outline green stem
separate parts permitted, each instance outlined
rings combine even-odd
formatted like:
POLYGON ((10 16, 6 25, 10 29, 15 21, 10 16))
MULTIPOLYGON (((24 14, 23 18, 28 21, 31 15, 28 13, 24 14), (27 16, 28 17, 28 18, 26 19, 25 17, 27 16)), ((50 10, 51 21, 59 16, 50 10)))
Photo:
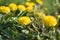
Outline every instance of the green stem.
POLYGON ((27 11, 23 12, 20 16, 23 16, 26 12, 27 11))
POLYGON ((22 12, 22 11, 16 16, 19 17, 22 12))

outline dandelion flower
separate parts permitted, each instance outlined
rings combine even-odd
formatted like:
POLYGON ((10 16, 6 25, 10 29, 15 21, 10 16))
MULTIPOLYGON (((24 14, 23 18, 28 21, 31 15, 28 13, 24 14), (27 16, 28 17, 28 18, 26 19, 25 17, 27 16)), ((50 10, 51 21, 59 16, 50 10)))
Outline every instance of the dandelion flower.
POLYGON ((18 24, 27 25, 31 23, 31 21, 29 17, 25 16, 21 17, 19 17, 18 20, 18 24))
POLYGON ((28 6, 34 6, 36 4, 33 2, 26 2, 25 5, 28 6))
POLYGON ((45 16, 43 20, 44 25, 47 26, 53 27, 56 26, 57 22, 56 18, 53 16, 45 16))
POLYGON ((36 0, 37 3, 41 5, 43 4, 43 1, 41 0, 36 0))
POLYGON ((32 12, 34 9, 34 8, 30 6, 31 7, 27 7, 26 9, 28 12, 32 12))
POLYGON ((25 9, 27 8, 23 5, 18 5, 18 10, 23 11, 27 10, 25 9))
POLYGON ((13 11, 17 10, 17 5, 13 3, 12 3, 10 4, 9 5, 10 9, 13 11))
POLYGON ((1 6, 0 9, 1 12, 6 13, 6 14, 10 12, 10 8, 5 6, 1 6))

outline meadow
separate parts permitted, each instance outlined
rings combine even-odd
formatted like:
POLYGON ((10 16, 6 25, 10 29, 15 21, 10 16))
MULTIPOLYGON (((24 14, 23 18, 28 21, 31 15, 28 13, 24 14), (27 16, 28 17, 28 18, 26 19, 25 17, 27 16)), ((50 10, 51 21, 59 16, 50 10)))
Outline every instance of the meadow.
POLYGON ((60 40, 60 0, 0 0, 0 40, 60 40))

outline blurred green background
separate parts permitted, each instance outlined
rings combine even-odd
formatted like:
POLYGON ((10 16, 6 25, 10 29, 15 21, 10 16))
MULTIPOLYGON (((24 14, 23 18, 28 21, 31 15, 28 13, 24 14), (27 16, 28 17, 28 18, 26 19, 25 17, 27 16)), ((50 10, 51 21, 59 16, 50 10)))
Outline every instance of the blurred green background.
POLYGON ((6 5, 4 4, 8 5, 10 3, 17 3, 15 4, 20 3, 21 3, 25 1, 26 0, 0 0, 0 5, 6 5))

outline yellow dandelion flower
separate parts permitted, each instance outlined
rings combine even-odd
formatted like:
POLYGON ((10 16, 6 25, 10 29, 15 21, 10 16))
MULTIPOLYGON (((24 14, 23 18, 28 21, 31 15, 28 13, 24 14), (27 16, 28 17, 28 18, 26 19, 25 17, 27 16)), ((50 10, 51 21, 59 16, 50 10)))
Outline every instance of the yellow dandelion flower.
POLYGON ((43 1, 41 0, 36 0, 37 3, 41 5, 43 4, 43 1))
POLYGON ((34 10, 34 8, 30 6, 25 9, 29 12, 35 11, 34 10))
POLYGON ((13 3, 12 3, 10 4, 9 5, 10 9, 13 11, 17 10, 17 5, 13 3))
POLYGON ((23 11, 27 10, 25 9, 27 8, 23 5, 18 5, 18 10, 23 11))
POLYGON ((60 18, 60 15, 56 16, 59 18, 60 18))
POLYGON ((10 12, 10 8, 5 6, 1 6, 0 8, 1 12, 5 13, 9 13, 10 12))
POLYGON ((31 21, 29 17, 25 16, 21 17, 19 17, 18 20, 18 24, 27 25, 31 23, 31 21))
POLYGON ((53 16, 45 16, 43 20, 44 25, 47 26, 52 27, 56 26, 57 22, 56 18, 53 16))
POLYGON ((33 2, 26 2, 25 5, 28 6, 34 6, 36 4, 33 2))

